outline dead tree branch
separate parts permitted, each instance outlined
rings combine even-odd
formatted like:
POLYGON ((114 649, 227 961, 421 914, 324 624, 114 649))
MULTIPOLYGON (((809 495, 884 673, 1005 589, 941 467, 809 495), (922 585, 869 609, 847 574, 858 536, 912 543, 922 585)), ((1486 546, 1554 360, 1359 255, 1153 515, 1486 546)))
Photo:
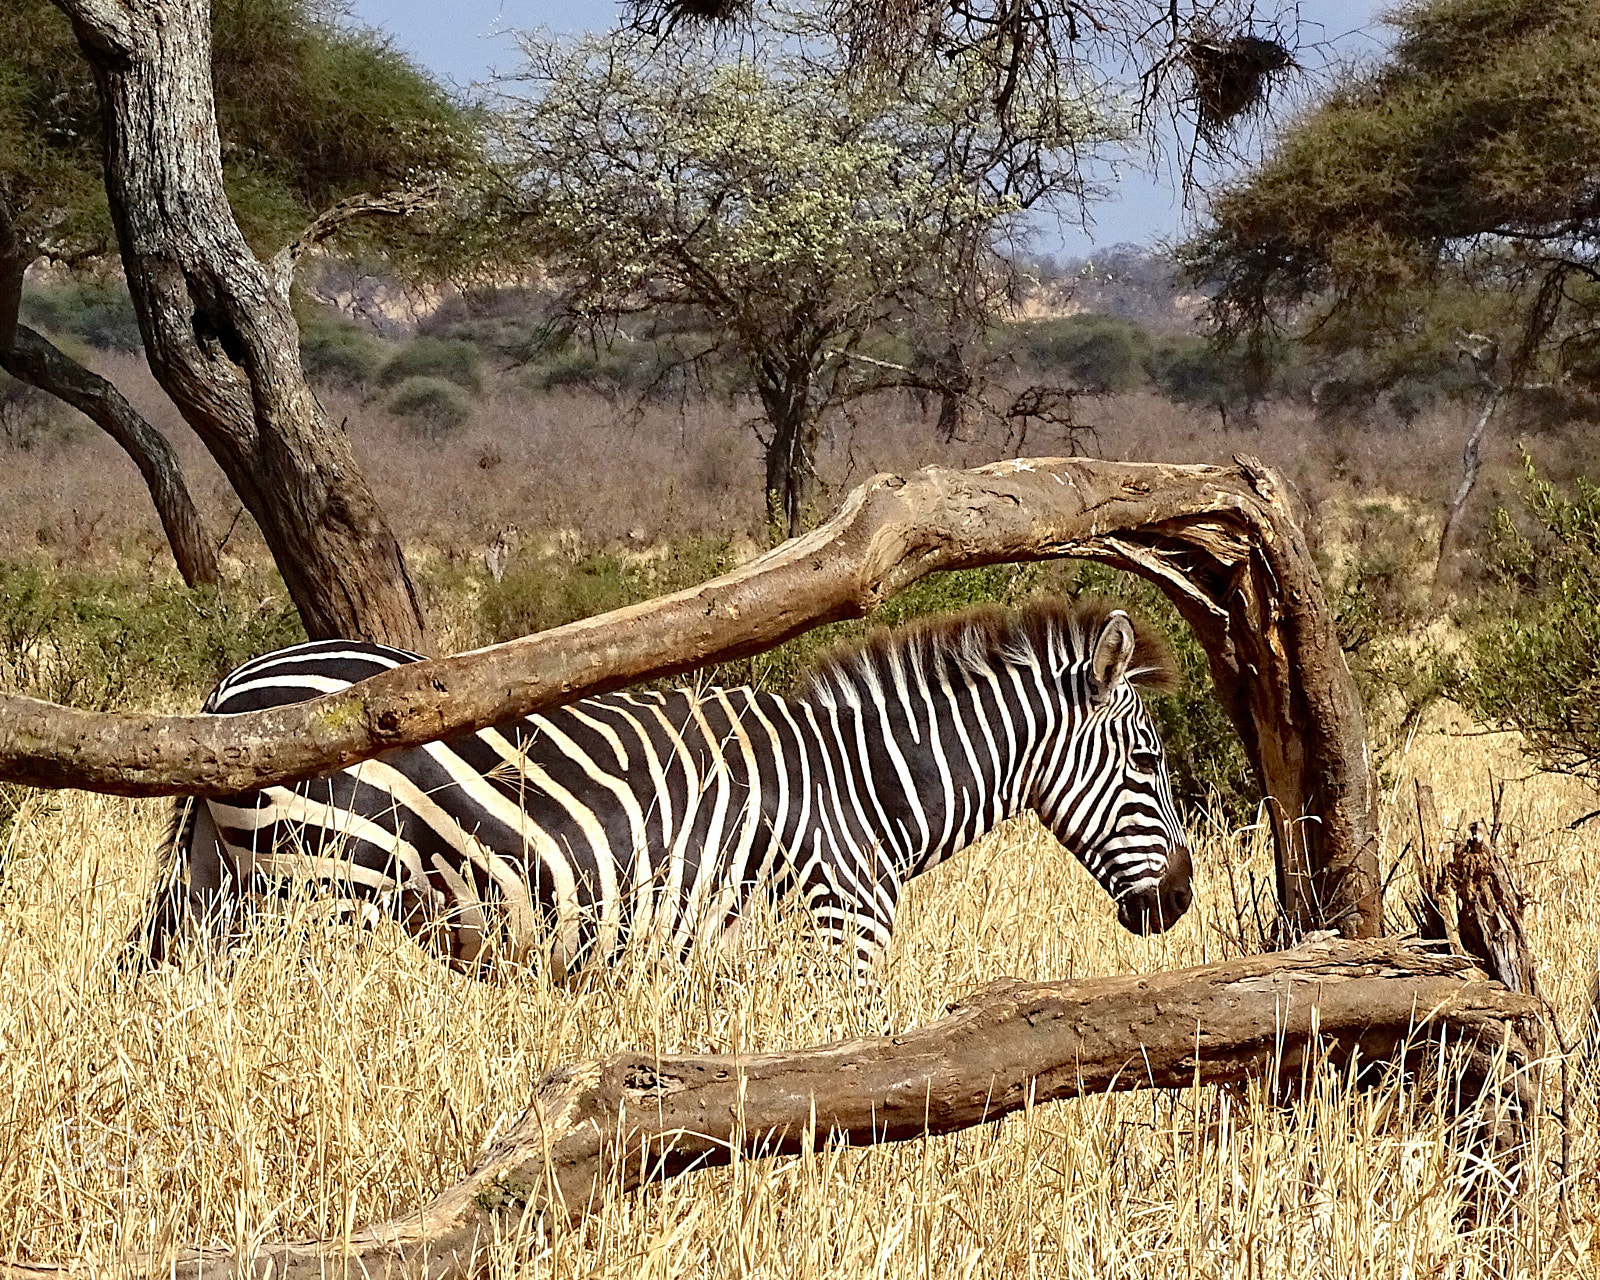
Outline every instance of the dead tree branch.
POLYGON ((439 198, 439 189, 429 188, 415 191, 399 190, 379 194, 362 193, 345 198, 316 216, 298 236, 274 256, 271 265, 281 287, 287 291, 300 260, 307 251, 336 233, 345 224, 360 217, 377 216, 405 217, 432 206, 439 198))
POLYGON ((1152 579, 1171 599, 1207 649, 1217 690, 1240 733, 1270 806, 1279 853, 1279 895, 1291 933, 1332 926, 1349 936, 1374 936, 1381 930, 1374 791, 1366 759, 1363 714, 1308 547, 1277 478, 1253 458, 1222 467, 1064 459, 1005 462, 965 472, 933 467, 907 476, 881 475, 855 490, 829 523, 728 574, 684 591, 475 652, 409 665, 307 703, 229 717, 91 713, 12 695, 0 696, 0 780, 132 795, 226 795, 315 776, 391 750, 450 737, 586 696, 761 651, 820 624, 865 615, 904 586, 933 571, 1069 556, 1098 560, 1152 579))
MULTIPOLYGON (((1461 957, 1436 954, 1416 943, 1330 941, 1325 938, 1291 951, 1165 973, 1059 982, 998 981, 980 990, 943 1019, 896 1037, 857 1040, 768 1055, 663 1057, 632 1053, 557 1070, 535 1085, 528 1111, 463 1180, 414 1212, 337 1239, 272 1246, 248 1260, 210 1249, 167 1259, 129 1260, 129 1269, 206 1280, 270 1274, 274 1280, 320 1280, 330 1274, 442 1279, 470 1275, 478 1251, 517 1232, 527 1213, 579 1221, 610 1195, 732 1161, 816 1149, 833 1142, 866 1145, 956 1132, 1040 1103, 1112 1091, 1296 1078, 1322 1061, 1422 1059, 1441 1036, 1464 1047, 1468 1094, 1488 1085, 1517 1105, 1528 1105, 1520 1071, 1528 1057, 1508 1023, 1539 1008, 1538 1002, 1493 983, 1461 957)), ((88 1273, 89 1267, 0 1264, 0 1280, 88 1273)))

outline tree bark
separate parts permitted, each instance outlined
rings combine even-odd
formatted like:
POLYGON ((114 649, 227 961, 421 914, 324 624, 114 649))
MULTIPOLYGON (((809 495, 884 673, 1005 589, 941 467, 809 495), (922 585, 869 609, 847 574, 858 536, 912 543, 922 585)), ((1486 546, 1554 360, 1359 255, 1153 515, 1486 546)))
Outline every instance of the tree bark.
POLYGON ((143 476, 182 577, 189 587, 220 581, 216 555, 208 540, 177 460, 164 436, 148 423, 111 383, 69 357, 37 332, 19 323, 18 316, 26 270, 34 254, 19 240, 4 203, 0 201, 0 367, 13 377, 62 400, 105 430, 131 458, 143 476))
POLYGON ((358 468, 344 433, 329 419, 304 379, 286 278, 258 259, 245 242, 226 198, 212 91, 208 0, 56 0, 70 19, 97 81, 106 121, 106 185, 125 271, 153 373, 219 463, 261 529, 311 637, 357 636, 420 649, 424 622, 401 552, 358 468))
POLYGON ((406 666, 310 702, 235 716, 148 716, 85 712, 12 695, 0 698, 0 780, 136 795, 191 794, 221 796, 315 776, 391 750, 437 740, 604 691, 760 652, 815 626, 869 613, 888 596, 932 571, 1068 556, 1093 559, 1149 577, 1171 598, 1207 649, 1218 693, 1237 727, 1266 796, 1278 848, 1280 898, 1291 935, 1328 926, 1361 938, 1382 931, 1375 806, 1361 705, 1338 644, 1334 621, 1308 548, 1278 481, 1257 461, 1242 457, 1229 467, 1030 458, 962 472, 933 467, 906 477, 881 475, 854 491, 829 523, 730 573, 684 591, 475 652, 406 666))
MULTIPOLYGON (((1292 1085, 1321 1061, 1437 1061, 1437 1039, 1465 1047, 1469 1094, 1488 1085, 1514 1110, 1530 1107, 1527 1086, 1498 1068, 1501 1051, 1513 1071, 1530 1057, 1508 1023, 1539 1011, 1538 1001, 1503 989, 1459 957, 1433 954, 1414 943, 1322 941, 1290 951, 1165 973, 1059 982, 998 981, 985 987, 939 1021, 894 1037, 858 1040, 765 1055, 664 1057, 635 1053, 558 1069, 534 1086, 532 1103, 518 1123, 486 1152, 466 1178, 414 1212, 341 1238, 273 1246, 248 1259, 212 1250, 124 1261, 127 1269, 181 1277, 265 1276, 278 1280, 320 1280, 329 1274, 440 1279, 471 1275, 477 1251, 519 1232, 529 1214, 579 1221, 615 1193, 733 1161, 817 1149, 833 1142, 867 1145, 955 1132, 1049 1101, 1123 1090, 1221 1084, 1253 1078, 1292 1085)), ((90 1267, 11 1264, 0 1277, 89 1273, 90 1267)))
POLYGON ((1461 476, 1449 502, 1440 535, 1432 591, 1435 604, 1441 598, 1443 589, 1443 572, 1458 522, 1475 487, 1481 469, 1483 449, 1490 423, 1504 395, 1504 389, 1495 383, 1487 388, 1484 402, 1473 428, 1463 446, 1461 476))
POLYGON ((810 396, 813 369, 809 354, 786 362, 770 357, 763 358, 757 370, 758 391, 771 427, 771 437, 766 450, 766 495, 768 530, 774 541, 801 535, 806 484, 814 463, 816 425, 811 413, 810 396))

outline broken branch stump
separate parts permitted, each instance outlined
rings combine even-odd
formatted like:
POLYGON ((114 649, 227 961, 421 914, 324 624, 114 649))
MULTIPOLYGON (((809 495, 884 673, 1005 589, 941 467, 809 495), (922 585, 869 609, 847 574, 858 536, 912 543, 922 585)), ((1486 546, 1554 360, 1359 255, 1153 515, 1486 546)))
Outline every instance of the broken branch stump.
MULTIPOLYGON (((491 1146, 466 1178, 414 1212, 339 1239, 275 1245, 247 1258, 211 1250, 143 1261, 149 1272, 183 1277, 321 1280, 329 1274, 426 1278, 465 1277, 489 1242, 515 1234, 528 1213, 578 1222, 611 1195, 708 1167, 844 1142, 865 1145, 949 1133, 1001 1118, 1030 1104, 1119 1090, 1218 1084, 1299 1071, 1321 1060, 1395 1060, 1442 1034, 1470 1050, 1468 1074, 1493 1083, 1495 1057, 1503 1048, 1513 1069, 1528 1058, 1511 1024, 1539 1009, 1538 1001, 1488 980, 1470 961, 1410 942, 1314 940, 1294 950, 1165 973, 1055 982, 998 981, 977 992, 943 1019, 904 1034, 753 1056, 654 1056, 632 1052, 554 1071, 535 1087, 532 1104, 511 1131, 491 1146)), ((0 1263, 0 1278, 89 1273, 90 1266, 0 1263)))

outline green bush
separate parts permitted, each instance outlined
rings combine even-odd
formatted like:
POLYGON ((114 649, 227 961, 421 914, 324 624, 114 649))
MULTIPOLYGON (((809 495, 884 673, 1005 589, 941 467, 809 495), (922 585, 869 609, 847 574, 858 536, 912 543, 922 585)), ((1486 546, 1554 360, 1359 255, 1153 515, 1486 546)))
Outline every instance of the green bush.
POLYGON ((320 384, 360 390, 368 386, 375 380, 384 360, 385 345, 370 332, 357 325, 318 315, 302 324, 300 336, 302 366, 309 379, 320 384))
POLYGON ((424 378, 445 380, 474 395, 481 392, 483 384, 483 358, 478 348, 470 342, 462 340, 420 337, 406 344, 383 364, 378 376, 379 386, 392 388, 415 378, 424 378))
POLYGON ((219 587, 189 590, 176 583, 149 583, 133 577, 47 571, 37 566, 0 564, 0 684, 29 695, 97 710, 165 702, 176 693, 183 705, 194 706, 216 680, 248 657, 305 639, 297 615, 276 579, 254 574, 219 587))
POLYGON ((1542 767, 1600 782, 1600 487, 1580 477, 1569 494, 1543 479, 1525 454, 1524 524, 1503 507, 1495 513, 1488 563, 1498 587, 1502 617, 1492 618, 1472 636, 1464 656, 1447 672, 1446 691, 1483 723, 1519 730, 1542 767))
POLYGON ((1337 633, 1350 673, 1362 700, 1373 758, 1382 785, 1389 785, 1392 765, 1419 719, 1441 694, 1442 673, 1439 653, 1423 633, 1436 614, 1431 598, 1438 531, 1430 512, 1411 503, 1370 501, 1352 505, 1348 528, 1341 531, 1349 549, 1337 564, 1318 554, 1319 566, 1335 616, 1337 633))
MULTIPOLYGON (((700 675, 708 684, 749 685, 772 693, 789 693, 822 650, 842 641, 862 638, 872 626, 896 626, 919 616, 948 613, 987 602, 1014 607, 1040 595, 1101 594, 1126 601, 1170 636, 1184 675, 1185 688, 1177 694, 1147 699, 1167 747, 1175 795, 1188 809, 1214 809, 1229 822, 1248 821, 1254 813, 1259 796, 1245 753, 1229 718, 1214 696, 1205 651, 1163 595, 1140 579, 1074 561, 1024 565, 1005 565, 927 576, 887 601, 871 619, 819 627, 766 652, 711 668, 700 675)), ((636 560, 602 552, 573 563, 546 556, 512 566, 501 582, 486 584, 477 615, 487 640, 502 641, 691 586, 735 566, 730 544, 695 540, 672 546, 663 557, 636 560)))
POLYGON ((19 314, 24 323, 59 334, 70 335, 97 349, 134 353, 142 350, 142 339, 131 299, 120 281, 93 282, 69 281, 49 288, 25 291, 19 314))
POLYGON ((724 540, 692 539, 668 548, 665 556, 625 557, 606 552, 586 556, 575 562, 553 555, 516 558, 500 582, 488 582, 478 604, 478 622, 489 642, 500 642, 551 628, 695 585, 736 567, 731 543, 724 540))
POLYGON ((471 402, 466 392, 454 382, 439 377, 416 376, 408 378, 395 387, 386 400, 386 407, 419 434, 434 439, 441 438, 459 429, 471 417, 471 402))
POLYGON ((1150 350, 1150 337, 1141 326, 1115 316, 1082 314, 1021 325, 1016 336, 1019 358, 1041 373, 1064 376, 1089 393, 1110 394, 1132 390, 1144 381, 1143 363, 1150 350))

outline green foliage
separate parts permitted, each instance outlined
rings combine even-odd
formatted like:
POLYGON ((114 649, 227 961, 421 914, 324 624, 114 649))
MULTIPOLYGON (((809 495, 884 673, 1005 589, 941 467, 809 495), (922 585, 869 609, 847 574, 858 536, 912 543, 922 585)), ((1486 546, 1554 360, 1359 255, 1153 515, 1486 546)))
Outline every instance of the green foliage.
POLYGON ((544 353, 552 345, 553 333, 547 313, 548 299, 542 292, 522 287, 489 286, 449 295, 431 314, 418 323, 419 336, 470 342, 486 355, 501 360, 523 362, 544 353))
MULTIPOLYGON (((274 251, 302 228, 313 214, 358 191, 421 186, 472 169, 479 143, 472 121, 437 84, 392 48, 380 34, 346 26, 315 0, 216 0, 212 5, 213 71, 225 174, 236 217, 258 251, 274 251)), ((40 253, 79 264, 114 257, 114 241, 103 188, 99 98, 68 21, 49 0, 8 0, 0 9, 0 198, 6 202, 22 239, 40 253)), ((341 235, 348 244, 368 244, 376 234, 369 220, 341 235)))
POLYGON ((1263 393, 1262 378, 1237 349, 1189 336, 1169 336, 1154 344, 1144 361, 1144 369, 1154 388, 1174 403, 1219 413, 1225 420, 1231 414, 1248 415, 1263 393))
POLYGON ((1504 616, 1487 624, 1472 637, 1465 656, 1449 673, 1447 689, 1477 720, 1519 730, 1542 766, 1600 783, 1600 487, 1580 477, 1566 493, 1541 477, 1525 454, 1526 485, 1522 523, 1503 507, 1496 512, 1489 564, 1503 592, 1504 616))
POLYGON ((219 588, 186 589, 179 583, 150 583, 130 577, 44 570, 34 565, 0 565, 0 685, 29 695, 97 710, 165 702, 176 693, 192 704, 221 676, 248 657, 305 639, 296 614, 277 580, 255 573, 219 588))
POLYGON ((389 388, 413 379, 445 380, 474 395, 481 392, 483 384, 483 357, 477 346, 466 340, 419 337, 406 344, 383 364, 378 374, 378 385, 389 388))
POLYGON ((730 541, 695 538, 671 545, 662 555, 624 557, 607 551, 572 560, 554 555, 526 556, 516 558, 500 582, 487 583, 478 605, 478 621, 489 642, 500 642, 636 603, 691 586, 736 567, 737 561, 730 541))
POLYGON ((1499 337, 1508 356, 1526 338, 1551 341, 1553 363, 1584 363, 1583 336, 1594 332, 1600 296, 1584 276, 1594 267, 1600 208, 1592 199, 1595 153, 1600 143, 1600 0, 1419 0, 1388 15, 1399 36, 1388 59, 1374 70, 1354 75, 1285 131, 1262 166, 1212 197, 1212 224, 1182 252, 1191 276, 1219 284, 1214 310, 1229 330, 1262 329, 1277 314, 1295 314, 1303 330, 1331 354, 1350 348, 1349 329, 1359 330, 1361 348, 1394 343, 1396 367, 1449 350, 1448 335, 1461 327, 1499 337))
POLYGON ((133 305, 126 288, 118 278, 65 280, 46 288, 27 288, 19 309, 19 319, 24 323, 56 335, 69 335, 96 349, 136 353, 142 350, 142 339, 133 305))
POLYGON ((1131 390, 1144 380, 1143 366, 1151 351, 1150 337, 1142 326, 1116 316, 1083 314, 1033 322, 1019 327, 1019 355, 1041 373, 1064 376, 1081 389, 1094 394, 1112 394, 1131 390))
POLYGON ((1339 641, 1366 714, 1368 737, 1381 778, 1424 712, 1442 695, 1442 673, 1437 649, 1422 633, 1437 614, 1430 597, 1439 529, 1430 514, 1402 501, 1364 501, 1355 504, 1339 534, 1345 553, 1335 561, 1319 555, 1319 566, 1335 616, 1339 641))
POLYGON ((303 321, 300 326, 301 364, 308 378, 320 384, 355 389, 365 388, 375 380, 384 360, 385 345, 369 331, 361 326, 318 313, 303 321))
POLYGON ((460 386, 444 378, 425 376, 413 376, 406 379, 393 389, 384 402, 389 411, 406 422, 418 434, 435 440, 455 432, 470 419, 472 410, 470 397, 460 386))

